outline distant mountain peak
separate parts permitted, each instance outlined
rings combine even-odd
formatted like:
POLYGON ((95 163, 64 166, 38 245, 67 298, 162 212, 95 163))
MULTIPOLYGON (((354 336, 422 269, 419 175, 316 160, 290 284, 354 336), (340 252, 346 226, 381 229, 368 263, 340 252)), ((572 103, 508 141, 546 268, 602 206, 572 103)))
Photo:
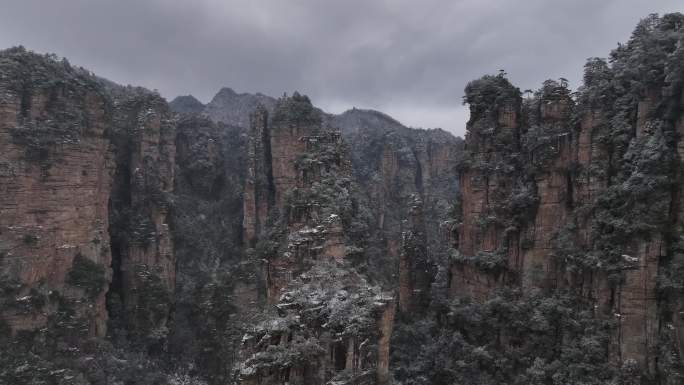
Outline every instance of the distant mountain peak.
POLYGON ((214 98, 229 97, 245 97, 249 98, 250 97, 264 98, 275 99, 270 96, 264 94, 260 92, 251 93, 249 92, 239 92, 230 87, 224 86, 217 92, 214 98))
POLYGON ((383 112, 377 110, 371 109, 365 109, 354 107, 345 111, 341 115, 348 115, 364 117, 373 117, 383 119, 398 125, 404 125, 394 118, 387 114, 383 112))
POLYGON ((219 96, 224 96, 228 95, 231 96, 235 96, 239 94, 236 91, 230 87, 222 87, 217 93, 215 96, 215 98, 219 96))
POLYGON ((202 103, 192 95, 184 95, 174 98, 169 104, 170 108, 176 113, 195 114, 201 114, 206 106, 202 103))
MULTIPOLYGON (((259 92, 255 93, 239 92, 230 87, 223 86, 215 95, 208 104, 203 104, 192 95, 179 96, 170 102, 171 109, 177 113, 194 114, 200 114, 215 122, 221 122, 233 126, 247 128, 250 124, 249 115, 261 106, 269 112, 273 114, 279 99, 259 92)), ((326 118, 330 125, 339 128, 343 134, 353 134, 359 132, 374 132, 381 133, 402 131, 407 132, 413 129, 406 126, 399 121, 387 114, 377 110, 354 107, 339 114, 325 114, 326 118)), ((430 130, 414 129, 419 131, 436 131, 431 135, 447 140, 453 139, 451 134, 442 130, 430 130)), ((291 94, 293 98, 309 98, 296 91, 291 94)))
POLYGON ((222 122, 234 126, 245 127, 249 127, 249 116, 258 106, 262 106, 272 112, 276 104, 276 99, 272 97, 259 93, 254 94, 248 93, 239 93, 229 87, 223 87, 204 108, 203 114, 216 122, 222 122))

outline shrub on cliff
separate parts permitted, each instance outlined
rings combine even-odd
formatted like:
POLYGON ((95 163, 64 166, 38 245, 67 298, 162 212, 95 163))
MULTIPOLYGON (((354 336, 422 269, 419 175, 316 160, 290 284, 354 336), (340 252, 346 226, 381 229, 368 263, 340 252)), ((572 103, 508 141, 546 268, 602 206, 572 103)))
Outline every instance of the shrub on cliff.
POLYGON ((133 329, 135 334, 146 339, 146 345, 158 349, 161 347, 155 345, 164 344, 168 331, 166 322, 169 315, 172 299, 171 294, 159 274, 146 265, 141 264, 136 266, 134 270, 136 283, 135 292, 137 295, 137 301, 135 309, 130 309, 130 314, 129 325, 133 329))
POLYGON ((312 104, 308 96, 296 92, 290 97, 284 97, 278 100, 274 111, 272 120, 275 127, 282 125, 288 126, 295 125, 319 125, 321 121, 320 113, 312 104))
POLYGON ((623 255, 634 239, 649 239, 656 234, 668 232, 671 188, 672 184, 670 177, 673 164, 672 150, 660 125, 653 125, 651 134, 634 139, 623 159, 623 182, 610 185, 596 201, 591 225, 594 236, 594 248, 599 251, 605 268, 619 269, 624 263, 623 255))
POLYGON ((105 270, 103 266, 85 257, 80 253, 76 255, 73 261, 72 267, 67 276, 67 282, 69 285, 81 288, 91 300, 95 299, 104 289, 106 283, 105 270))
POLYGON ((518 106, 521 102, 521 93, 519 89, 511 84, 504 74, 486 75, 479 79, 469 82, 465 88, 465 95, 462 102, 469 105, 471 113, 470 118, 471 122, 484 118, 486 114, 490 114, 497 113, 498 109, 503 107, 508 104, 514 107, 518 106))
POLYGON ((89 108, 93 96, 98 96, 100 102, 104 102, 106 98, 95 77, 84 69, 71 66, 66 59, 59 60, 54 54, 40 55, 21 47, 16 47, 0 51, 0 98, 12 97, 20 101, 18 121, 10 128, 11 138, 15 143, 24 146, 27 160, 41 163, 44 168, 50 167, 49 161, 56 145, 75 144, 92 128, 90 123, 89 108), (45 98, 44 113, 39 115, 32 114, 32 104, 39 96, 45 98))

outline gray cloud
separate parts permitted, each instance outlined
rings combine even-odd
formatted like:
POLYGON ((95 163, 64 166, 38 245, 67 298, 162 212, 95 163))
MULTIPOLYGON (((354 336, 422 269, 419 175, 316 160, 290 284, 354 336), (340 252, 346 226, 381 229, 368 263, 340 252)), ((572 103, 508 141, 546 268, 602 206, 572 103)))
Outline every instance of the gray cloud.
POLYGON ((39 52, 54 52, 119 83, 140 85, 157 90, 167 97, 191 93, 206 103, 221 86, 229 86, 241 92, 261 92, 275 96, 296 90, 309 94, 317 105, 336 113, 353 106, 379 109, 412 126, 441 127, 462 135, 468 113, 460 103, 465 84, 472 79, 504 68, 513 82, 522 88, 537 88, 545 78, 565 77, 577 86, 586 57, 607 55, 619 41, 625 41, 639 19, 653 12, 663 13, 684 10, 681 0, 584 0, 564 1, 542 0, 242 0, 55 0, 4 1, 0 14, 0 47, 20 44, 39 52))

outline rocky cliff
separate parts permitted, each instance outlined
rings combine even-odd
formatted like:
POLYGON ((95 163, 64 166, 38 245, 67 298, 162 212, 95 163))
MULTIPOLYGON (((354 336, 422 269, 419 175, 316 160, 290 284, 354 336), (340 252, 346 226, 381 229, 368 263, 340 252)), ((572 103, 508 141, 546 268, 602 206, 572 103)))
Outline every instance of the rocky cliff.
MULTIPOLYGON (((338 128, 349 148, 353 173, 365 201, 377 203, 369 205, 371 211, 365 221, 369 223, 371 235, 365 248, 374 255, 366 260, 369 266, 359 266, 376 280, 383 281, 387 287, 402 286, 402 302, 407 311, 409 301, 425 307, 432 279, 434 260, 445 257, 447 248, 445 223, 452 217, 454 197, 457 193, 458 179, 456 165, 462 149, 462 140, 438 129, 434 130, 411 129, 379 111, 353 109, 338 115, 326 114, 314 107, 325 125, 338 128), (416 202, 420 203, 420 217, 427 227, 421 236, 412 238, 412 219, 418 218, 411 213, 416 202), (403 252, 404 258, 403 279, 398 279, 400 267, 397 261, 403 252), (412 242, 420 241, 415 245, 405 244, 404 237, 412 242), (412 247, 415 251, 401 251, 412 247), (411 300, 416 294, 420 299, 411 300)), ((295 140, 296 133, 271 137, 270 121, 275 109, 274 99, 265 100, 261 94, 238 94, 224 87, 212 100, 213 110, 225 112, 209 114, 207 108, 200 113, 215 121, 235 122, 249 131, 250 141, 248 147, 250 161, 245 198, 245 241, 252 246, 268 215, 269 207, 275 207, 276 193, 272 163, 280 167, 274 171, 279 181, 287 184, 287 178, 292 179, 293 170, 285 170, 292 161, 292 155, 279 161, 272 161, 273 152, 279 158, 301 151, 301 145, 295 140), (271 152, 271 143, 284 143, 271 152), (239 121, 227 116, 239 112, 239 121)), ((185 111, 182 106, 189 103, 188 97, 178 97, 170 104, 179 112, 185 111)), ((285 191, 292 186, 280 186, 279 191, 285 191)))
MULTIPOLYGON (((16 287, 7 287, 21 297, 63 293, 76 301, 94 302, 86 307, 93 322, 90 335, 104 336, 106 315, 104 296, 110 281, 124 290, 118 293, 128 310, 141 309, 139 278, 145 275, 140 269, 155 269, 161 286, 167 291, 173 290, 175 276, 173 243, 168 225, 168 208, 166 197, 173 187, 175 126, 165 101, 158 96, 139 89, 122 89, 115 95, 107 93, 97 80, 85 71, 73 68, 65 61, 58 62, 16 49, 3 52, 3 149, 6 192, 3 196, 4 250, 3 269, 10 282, 16 280, 16 287)), ((35 316, 19 317, 10 325, 13 331, 41 326, 53 311, 36 309, 35 316)), ((168 310, 159 317, 168 317, 168 310)))
MULTIPOLYGON (((634 360, 649 376, 656 377, 659 318, 657 290, 659 262, 668 255, 665 239, 669 238, 673 197, 677 194, 666 179, 675 180, 676 141, 667 142, 666 136, 674 134, 678 115, 663 116, 656 106, 667 102, 664 89, 670 89, 667 59, 653 64, 652 72, 659 68, 665 75, 649 84, 645 81, 641 89, 626 87, 610 89, 627 82, 622 67, 629 61, 645 60, 644 54, 635 48, 642 40, 681 33, 668 19, 645 20, 627 46, 615 52, 613 68, 596 59, 587 65, 584 85, 575 105, 563 83, 549 81, 532 97, 522 102, 518 92, 501 76, 485 78, 470 84, 465 94, 472 111, 465 145, 471 162, 461 174, 463 221, 458 237, 460 256, 466 263, 456 263, 452 281, 454 290, 468 292, 481 300, 500 284, 516 282, 526 291, 536 287, 558 290, 565 288, 579 289, 595 307, 597 317, 617 318, 616 327, 611 331, 609 356, 619 364, 634 360), (574 247, 572 257, 557 248, 560 241, 563 248, 574 247), (482 111, 482 97, 496 98, 482 111), (462 274, 477 265, 493 269, 483 273, 481 269, 462 274), (597 84, 601 76, 609 77, 612 84, 597 84), (516 223, 506 222, 519 214, 520 220, 516 223), (581 254, 588 256, 577 266, 581 254)), ((676 47, 663 47, 663 57, 674 54, 676 47)))
POLYGON ((369 274, 388 285, 398 287, 400 310, 409 313, 425 308, 429 302, 429 293, 438 260, 445 258, 448 245, 446 228, 452 215, 454 201, 458 191, 458 171, 456 167, 462 150, 462 140, 438 129, 426 130, 408 128, 385 114, 370 110, 353 109, 331 117, 331 124, 340 128, 344 138, 350 143, 354 173, 367 200, 371 203, 371 241, 368 247, 376 253, 370 260, 369 274))
POLYGON ((82 323, 78 331, 88 336, 104 336, 106 332, 105 294, 111 273, 109 267, 111 263, 110 240, 108 229, 108 204, 114 163, 107 134, 111 122, 112 106, 95 79, 63 62, 28 54, 20 49, 11 49, 1 53, 0 106, 1 164, 0 233, 0 273, 3 287, 1 312, 3 329, 8 328, 12 335, 44 329, 69 305, 74 314, 82 323))
POLYGON ((175 302, 168 342, 168 357, 182 357, 181 364, 192 363, 198 373, 211 373, 212 383, 226 383, 231 377, 245 322, 249 324, 252 313, 258 312, 264 302, 263 285, 260 266, 243 256, 242 226, 243 190, 245 182, 248 138, 244 135, 241 128, 214 122, 204 117, 193 115, 179 117, 176 133, 176 174, 173 198, 172 222, 176 259, 177 280, 174 298, 175 302))
POLYGON ((364 223, 361 215, 365 208, 358 195, 358 187, 353 179, 348 149, 338 130, 325 124, 321 113, 312 106, 308 98, 297 93, 278 101, 271 117, 264 107, 252 114, 248 155, 248 177, 245 185, 244 210, 244 237, 254 248, 246 251, 262 261, 268 303, 274 304, 277 312, 265 311, 259 324, 244 335, 239 376, 241 384, 263 383, 276 384, 294 382, 322 384, 332 380, 342 383, 385 383, 389 376, 387 364, 389 357, 387 346, 391 332, 394 307, 392 294, 384 294, 379 286, 373 286, 354 270, 350 255, 364 253, 362 248, 364 223))
POLYGON ((174 187, 176 122, 165 101, 159 96, 140 89, 133 89, 115 93, 112 101, 114 108, 110 130, 110 140, 115 166, 112 189, 109 193, 109 226, 111 238, 112 262, 112 280, 108 298, 110 309, 110 319, 121 326, 118 331, 122 331, 146 345, 163 344, 167 334, 176 276, 176 260, 170 218, 171 194, 174 187))
POLYGON ((250 130, 211 119, 199 111, 200 103, 187 98, 168 106, 159 95, 140 88, 118 86, 55 57, 15 48, 0 53, 3 193, 1 202, 0 267, 3 279, 0 338, 10 347, 0 354, 0 382, 17 384, 53 380, 76 384, 116 382, 145 383, 200 381, 199 376, 215 384, 260 380, 272 383, 298 378, 322 384, 334 377, 344 382, 385 383, 389 380, 389 343, 394 315, 393 295, 354 270, 366 262, 364 246, 369 211, 354 178, 348 148, 338 130, 326 123, 324 115, 298 94, 252 111, 250 130), (253 326, 288 323, 283 343, 251 344, 261 331, 253 326), (327 352, 312 361, 298 349, 303 338, 313 353, 327 352), (301 361, 283 360, 272 355, 273 348, 301 361), (332 277, 337 277, 337 287, 325 284, 332 277), (308 322, 287 323, 306 315, 308 322), (184 110, 178 116, 169 109, 184 110))
MULTIPOLYGON (((175 122, 164 99, 143 89, 115 87, 80 68, 73 67, 66 61, 14 48, 0 52, 2 149, 1 248, 0 270, 3 282, 1 318, 3 334, 13 348, 2 352, 3 381, 22 384, 24 380, 54 377, 55 358, 72 363, 85 352, 99 349, 94 344, 109 333, 121 331, 152 349, 165 337, 175 281, 175 255, 169 224, 169 194, 173 187, 175 150, 175 122), (20 370, 22 363, 30 370, 20 370)), ((67 365, 56 371, 67 378, 75 378, 74 368, 67 365)))
MULTIPOLYGON (((424 373, 433 383, 470 382, 574 383, 682 383, 681 356, 678 284, 671 280, 678 268, 680 170, 679 150, 682 96, 682 51, 684 15, 673 14, 645 18, 637 27, 628 43, 613 51, 610 60, 590 59, 585 67, 584 85, 573 96, 564 79, 546 81, 538 91, 524 96, 502 73, 473 81, 466 87, 464 101, 470 108, 464 155, 460 167, 460 214, 452 237, 453 249, 448 280, 450 299, 434 298, 437 324, 415 323, 402 333, 414 333, 420 338, 437 338, 439 348, 423 350, 426 357, 440 350, 453 357, 470 355, 467 366, 446 356, 424 366, 424 372, 398 369, 397 377, 406 378, 424 373)), ((402 354, 396 355, 397 365, 407 365, 402 354)), ((399 351, 405 335, 396 336, 399 351)))

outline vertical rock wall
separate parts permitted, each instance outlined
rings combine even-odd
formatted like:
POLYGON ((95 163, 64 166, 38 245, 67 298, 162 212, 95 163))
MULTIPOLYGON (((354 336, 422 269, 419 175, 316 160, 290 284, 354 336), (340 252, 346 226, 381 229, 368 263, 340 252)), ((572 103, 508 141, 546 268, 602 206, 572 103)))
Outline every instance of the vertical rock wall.
POLYGON ((20 330, 34 331, 46 327, 48 320, 57 310, 59 296, 75 303, 76 316, 83 318, 90 336, 104 336, 106 329, 105 293, 109 276, 110 259, 107 205, 111 183, 112 160, 106 132, 109 127, 110 108, 106 97, 93 78, 67 64, 32 54, 19 48, 0 52, 0 181, 0 280, 3 287, 0 308, 0 318, 7 322, 13 332, 20 330), (78 268, 85 266, 84 277, 74 275, 73 270, 78 268), (80 286, 83 277, 91 282, 88 287, 80 286))
POLYGON ((247 156, 248 166, 244 197, 244 240, 253 247, 260 232, 268 217, 269 208, 275 205, 275 188, 273 178, 272 165, 271 142, 268 111, 260 106, 251 116, 247 156))
POLYGON ((467 161, 462 166, 459 184, 461 194, 462 220, 458 232, 458 260, 452 268, 451 291, 453 295, 467 295, 483 300, 497 284, 508 280, 509 266, 520 265, 520 234, 523 230, 522 224, 513 217, 512 208, 514 189, 527 187, 522 170, 520 147, 521 99, 516 89, 502 77, 486 77, 468 86, 475 89, 465 146, 467 161), (492 89, 496 89, 499 95, 493 99, 492 89), (477 263, 485 269, 472 269, 477 263))
POLYGON ((355 196, 357 188, 352 181, 348 150, 338 131, 324 123, 319 111, 315 110, 306 96, 295 95, 279 100, 270 119, 265 112, 253 114, 248 153, 248 175, 245 187, 245 234, 251 241, 256 259, 262 262, 268 303, 277 308, 277 314, 264 313, 260 323, 246 332, 238 366, 240 383, 282 384, 295 382, 321 384, 334 380, 343 383, 369 384, 388 380, 389 345, 394 310, 393 297, 384 294, 353 271, 347 258, 349 250, 357 250, 352 230, 360 205, 355 196))
POLYGON ((671 369, 661 353, 677 343, 663 325, 679 333, 680 318, 677 296, 669 293, 671 275, 678 265, 678 227, 679 178, 678 173, 681 88, 675 64, 668 64, 674 47, 666 48, 663 61, 648 64, 671 72, 660 80, 634 80, 624 66, 636 60, 645 60, 636 41, 661 34, 676 33, 677 24, 650 20, 654 24, 636 32, 626 49, 614 51, 612 68, 599 59, 591 59, 585 69, 585 85, 573 100, 563 82, 547 81, 534 96, 520 102, 520 93, 502 76, 486 76, 467 85, 466 97, 471 113, 466 140, 466 156, 461 173, 462 220, 459 228, 458 249, 452 268, 451 294, 486 301, 496 288, 517 287, 528 293, 541 288, 549 292, 573 292, 578 303, 589 301, 597 320, 614 322, 606 348, 608 360, 618 366, 640 368, 644 380, 653 381, 671 369), (626 78, 637 82, 625 87, 626 78))
POLYGON ((1 184, 2 190, 0 224, 0 268, 5 286, 1 318, 14 330, 36 331, 50 322, 65 322, 60 317, 71 311, 90 336, 105 336, 108 315, 107 292, 123 300, 125 317, 133 326, 164 327, 168 311, 158 312, 157 302, 148 297, 156 290, 170 304, 175 278, 175 260, 168 218, 169 195, 173 188, 175 125, 164 99, 147 91, 118 87, 110 88, 85 70, 74 68, 67 63, 17 48, 1 52, 0 66, 2 98, 0 102, 1 184), (152 310, 163 314, 141 315, 152 310), (110 292, 110 282, 114 282, 114 290, 110 292))
POLYGON ((153 339, 164 339, 175 285, 176 266, 169 212, 174 183, 176 123, 164 99, 145 90, 132 89, 115 96, 114 124, 112 128, 113 146, 116 164, 115 185, 110 202, 114 268, 113 290, 110 296, 113 301, 123 305, 122 322, 142 336, 156 335, 153 339))
POLYGON ((353 109, 331 118, 331 124, 339 126, 345 139, 350 145, 354 175, 369 203, 372 213, 371 242, 368 248, 377 248, 378 252, 369 262, 369 275, 398 289, 402 312, 418 314, 427 307, 435 262, 446 254, 447 244, 441 228, 450 218, 458 187, 456 164, 463 142, 440 129, 422 130, 408 128, 382 113, 370 110, 353 109))

